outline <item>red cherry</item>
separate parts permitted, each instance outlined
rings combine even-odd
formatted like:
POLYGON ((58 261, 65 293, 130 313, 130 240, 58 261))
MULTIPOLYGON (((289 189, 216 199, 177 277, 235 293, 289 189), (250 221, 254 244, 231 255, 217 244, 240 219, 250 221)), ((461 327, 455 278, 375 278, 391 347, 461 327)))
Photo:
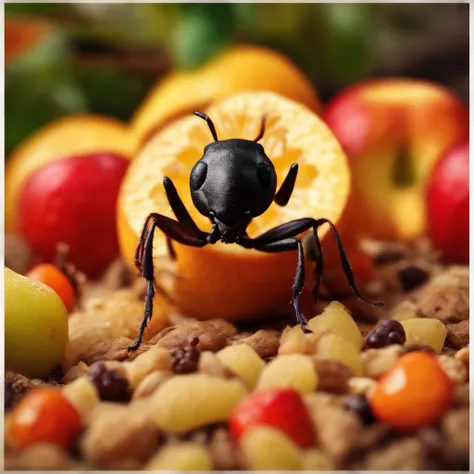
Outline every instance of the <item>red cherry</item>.
POLYGON ((20 197, 19 210, 19 228, 21 233, 36 253, 47 261, 54 261, 57 254, 57 244, 64 241, 69 247, 68 260, 90 277, 97 277, 119 253, 119 248, 116 227, 116 202, 120 186, 130 161, 121 156, 110 153, 97 153, 57 160, 47 164, 35 172, 25 184, 20 197))
POLYGON ((268 389, 251 394, 236 407, 231 415, 229 423, 231 434, 237 440, 244 434, 246 430, 253 426, 260 425, 267 425, 280 430, 284 433, 296 443, 304 448, 312 445, 314 441, 314 435, 312 422, 308 411, 301 397, 297 391, 290 389, 268 389))
POLYGON ((426 197, 427 203, 428 234, 437 248, 441 250, 443 260, 447 263, 454 263, 467 264, 469 259, 469 142, 462 142, 450 149, 444 156, 439 159, 434 167, 428 184, 426 197))

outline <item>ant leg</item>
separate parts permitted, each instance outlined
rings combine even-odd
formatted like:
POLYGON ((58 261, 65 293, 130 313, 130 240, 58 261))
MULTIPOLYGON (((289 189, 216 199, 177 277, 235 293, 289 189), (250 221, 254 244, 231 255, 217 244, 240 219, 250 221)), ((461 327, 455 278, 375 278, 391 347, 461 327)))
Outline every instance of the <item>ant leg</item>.
POLYGON ((256 143, 260 141, 263 138, 265 131, 266 122, 267 118, 267 114, 264 114, 262 118, 261 125, 259 132, 257 136, 253 141, 256 143))
POLYGON ((153 257, 153 242, 155 230, 158 227, 167 237, 185 245, 197 247, 201 247, 207 244, 207 234, 199 230, 196 231, 179 222, 162 215, 155 213, 151 213, 147 218, 145 222, 145 229, 151 220, 151 224, 148 229, 144 243, 140 241, 139 245, 142 249, 136 251, 140 256, 140 269, 142 276, 147 280, 147 291, 145 299, 145 310, 143 319, 135 343, 128 348, 132 351, 138 349, 142 341, 144 331, 152 317, 155 280, 153 257))
POLYGON ((362 295, 355 282, 354 275, 349 261, 344 250, 341 240, 335 225, 329 220, 324 218, 320 218, 322 219, 314 220, 313 229, 316 240, 317 231, 318 227, 326 223, 330 226, 335 238, 339 253, 342 267, 347 281, 349 285, 359 300, 363 301, 373 306, 381 306, 384 304, 380 302, 372 302, 367 299, 362 295))
POLYGON ((292 194, 297 176, 298 170, 298 164, 294 162, 291 167, 280 188, 277 192, 274 198, 274 202, 280 206, 286 206, 292 194))
POLYGON ((305 333, 310 333, 311 331, 306 328, 307 322, 303 314, 300 309, 300 296, 302 291, 303 291, 305 278, 304 255, 303 246, 300 239, 295 237, 287 238, 288 239, 279 240, 261 245, 255 245, 252 247, 259 251, 268 252, 282 252, 292 250, 297 250, 298 258, 296 271, 292 288, 293 297, 292 301, 298 323, 305 333))

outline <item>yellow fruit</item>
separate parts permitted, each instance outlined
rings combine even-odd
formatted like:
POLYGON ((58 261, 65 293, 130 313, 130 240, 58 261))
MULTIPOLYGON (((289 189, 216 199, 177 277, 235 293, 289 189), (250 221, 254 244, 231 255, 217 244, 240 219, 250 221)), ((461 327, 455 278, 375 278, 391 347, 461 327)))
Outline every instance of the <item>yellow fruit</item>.
MULTIPOLYGON (((299 172, 294 192, 287 206, 282 208, 273 203, 266 213, 254 220, 249 227, 249 235, 253 237, 270 228, 296 218, 324 216, 336 223, 346 202, 350 188, 349 170, 346 158, 339 145, 322 121, 302 105, 270 92, 250 92, 236 95, 215 104, 206 111, 214 122, 220 139, 239 138, 254 139, 260 128, 262 115, 268 113, 267 127, 261 143, 275 166, 280 185, 293 162, 299 163, 299 172)), ((167 270, 180 278, 162 276, 160 281, 183 313, 199 319, 224 318, 231 320, 242 320, 256 317, 292 313, 291 301, 291 288, 296 268, 296 252, 268 253, 244 249, 235 244, 227 245, 219 242, 215 245, 198 248, 175 244, 177 259, 172 265, 166 257, 166 241, 161 231, 156 231, 154 243, 155 268, 167 270)), ((128 170, 121 189, 118 206, 118 228, 122 254, 132 267, 136 248, 144 220, 149 213, 155 212, 174 217, 168 204, 162 183, 164 175, 172 179, 185 205, 196 222, 205 232, 210 230, 210 220, 199 214, 192 203, 189 184, 190 171, 203 154, 203 148, 213 140, 205 121, 191 115, 175 121, 154 136, 134 159, 128 170)), ((302 297, 302 309, 306 297, 309 311, 313 310, 311 297, 313 264, 308 262, 306 290, 302 297)), ((321 239, 328 232, 324 226, 319 233, 321 239)))
POLYGON ((212 462, 208 451, 202 446, 196 443, 190 442, 179 442, 179 443, 167 445, 160 449, 156 455, 147 463, 145 470, 150 470, 155 471, 159 470, 174 471, 212 471, 212 462))
POLYGON ((231 345, 217 352, 217 356, 223 363, 227 367, 242 380, 248 389, 252 391, 260 375, 265 366, 265 363, 261 357, 246 343, 231 345))
POLYGON ((136 144, 143 143, 153 132, 158 130, 172 120, 207 106, 215 101, 239 92, 250 91, 271 91, 299 102, 318 114, 322 107, 310 82, 298 68, 286 57, 272 50, 255 46, 238 46, 216 57, 199 70, 187 72, 172 72, 152 89, 136 112, 132 120, 132 128, 136 144))
POLYGON ((312 392, 317 389, 318 379, 313 363, 310 357, 302 354, 288 354, 286 355, 280 355, 267 364, 260 377, 257 387, 258 390, 270 388, 292 388, 301 392, 312 392))
POLYGON ((17 213, 18 201, 23 185, 33 172, 50 162, 76 155, 100 152, 106 152, 119 154, 127 158, 131 156, 133 146, 127 126, 123 123, 115 119, 106 117, 89 115, 78 115, 65 117, 50 123, 42 128, 15 149, 8 159, 5 172, 5 224, 7 232, 17 232, 18 218, 17 213))
POLYGON ((351 342, 339 335, 332 333, 325 333, 319 340, 316 354, 321 357, 330 359, 334 359, 346 365, 353 370, 355 375, 360 376, 364 376, 364 371, 363 362, 361 358, 360 350, 355 347, 351 342))
POLYGON ((340 303, 336 301, 332 301, 326 308, 323 313, 311 319, 308 323, 308 328, 317 333, 319 332, 330 331, 353 343, 356 348, 361 349, 364 343, 364 340, 359 328, 347 309, 340 303))
POLYGON ((158 388, 150 398, 150 413, 159 429, 174 433, 185 433, 197 428, 214 423, 227 421, 233 409, 247 393, 243 384, 237 379, 226 379, 210 376, 206 374, 197 373, 186 375, 178 375, 164 382, 158 388))
POLYGON ((50 375, 52 371, 60 365, 68 340, 68 313, 60 297, 48 286, 36 280, 32 280, 5 268, 4 272, 5 284, 5 361, 7 370, 12 370, 31 378, 41 378, 50 375))
POLYGON ((257 471, 262 470, 297 470, 301 469, 302 457, 302 452, 296 444, 280 431, 270 427, 264 426, 257 426, 249 429, 241 438, 239 444, 246 463, 249 469, 257 471))
POLYGON ((424 344, 430 346, 438 353, 442 351, 447 334, 447 328, 442 322, 437 319, 425 318, 413 318, 411 319, 406 319, 401 321, 401 323, 404 328, 406 336, 406 345, 415 344, 424 344))

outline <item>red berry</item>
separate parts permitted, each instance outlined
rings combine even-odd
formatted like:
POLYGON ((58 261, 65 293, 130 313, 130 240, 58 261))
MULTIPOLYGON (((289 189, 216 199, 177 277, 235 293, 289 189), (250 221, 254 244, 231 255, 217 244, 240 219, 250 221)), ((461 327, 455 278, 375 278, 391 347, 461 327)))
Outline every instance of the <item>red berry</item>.
POLYGON ((68 261, 90 277, 98 276, 119 253, 119 249, 116 225, 116 203, 120 186, 129 163, 125 158, 111 153, 98 153, 57 160, 47 164, 32 174, 25 184, 20 197, 19 210, 19 228, 21 233, 36 253, 48 261, 54 261, 57 254, 57 244, 62 242, 69 246, 68 261))
POLYGON ((235 439, 239 439, 244 433, 248 429, 253 426, 260 425, 267 425, 280 430, 284 433, 296 443, 304 448, 312 445, 314 441, 314 434, 312 422, 307 408, 298 392, 291 389, 272 389, 256 392, 250 395, 237 406, 231 415, 229 423, 231 433, 235 439))

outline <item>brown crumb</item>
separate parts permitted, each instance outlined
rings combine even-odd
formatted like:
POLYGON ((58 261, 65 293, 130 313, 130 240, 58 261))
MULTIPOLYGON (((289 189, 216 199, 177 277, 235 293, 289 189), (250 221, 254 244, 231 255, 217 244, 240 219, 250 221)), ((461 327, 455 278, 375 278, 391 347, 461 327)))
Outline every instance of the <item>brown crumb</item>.
POLYGON ((318 390, 327 392, 344 394, 348 392, 349 388, 348 381, 353 375, 353 371, 347 366, 335 360, 320 358, 316 356, 312 360, 318 376, 318 390))
POLYGON ((469 320, 464 320, 457 323, 447 325, 448 331, 445 344, 450 347, 456 349, 461 349, 469 344, 469 320))
POLYGON ((469 316, 469 295, 468 291, 454 287, 439 287, 429 283, 417 296, 415 300, 419 310, 420 315, 424 317, 435 318, 440 320, 446 324, 468 320, 469 316))

